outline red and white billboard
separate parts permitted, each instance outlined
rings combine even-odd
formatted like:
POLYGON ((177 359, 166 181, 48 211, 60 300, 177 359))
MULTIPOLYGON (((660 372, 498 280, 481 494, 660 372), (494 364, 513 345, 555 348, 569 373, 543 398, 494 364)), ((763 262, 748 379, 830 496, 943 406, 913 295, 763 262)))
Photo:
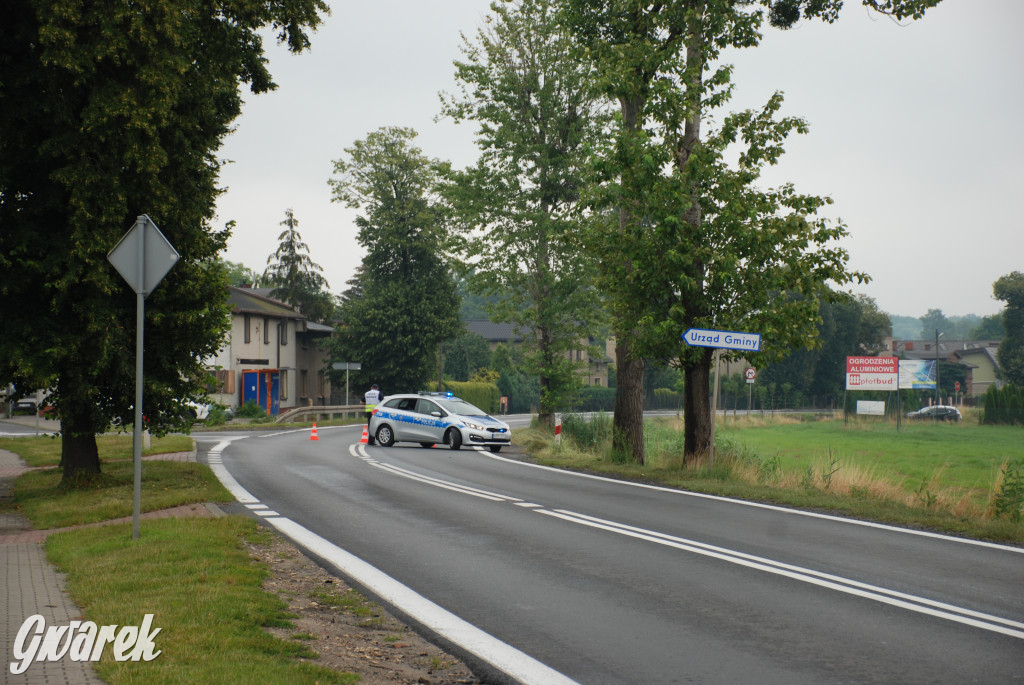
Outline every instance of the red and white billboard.
POLYGON ((859 357, 847 356, 846 385, 846 390, 897 390, 899 374, 899 361, 897 357, 859 357))

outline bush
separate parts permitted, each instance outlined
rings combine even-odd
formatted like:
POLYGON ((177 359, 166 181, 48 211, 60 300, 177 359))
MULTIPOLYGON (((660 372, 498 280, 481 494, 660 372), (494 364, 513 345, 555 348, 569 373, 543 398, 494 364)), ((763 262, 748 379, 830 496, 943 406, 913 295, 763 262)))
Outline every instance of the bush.
POLYGON ((460 398, 480 408, 489 413, 496 413, 499 409, 499 403, 500 391, 495 383, 473 381, 463 382, 445 380, 443 384, 444 389, 451 392, 460 398))
POLYGON ((615 388, 607 388, 596 386, 588 386, 581 389, 579 395, 581 401, 580 406, 580 411, 585 412, 609 412, 614 411, 615 392, 615 388))
POLYGON ((237 415, 242 418, 257 419, 267 416, 267 413, 265 409, 257 404, 257 402, 251 400, 247 402, 238 410, 237 415))
POLYGON ((590 422, 582 414, 568 413, 562 415, 562 434, 564 438, 570 440, 580 449, 594 451, 612 438, 612 418, 606 414, 600 413, 592 416, 590 422))
POLYGON ((984 396, 984 404, 983 423, 990 424, 1007 424, 1024 425, 1024 388, 1019 387, 1012 384, 1006 384, 1001 389, 991 385, 984 396))

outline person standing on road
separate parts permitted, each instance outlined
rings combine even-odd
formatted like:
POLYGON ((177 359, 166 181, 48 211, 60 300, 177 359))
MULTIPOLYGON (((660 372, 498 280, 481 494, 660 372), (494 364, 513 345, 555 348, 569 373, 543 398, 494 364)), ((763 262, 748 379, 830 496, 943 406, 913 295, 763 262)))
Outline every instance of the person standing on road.
MULTIPOLYGON (((370 390, 365 393, 364 399, 366 416, 367 427, 369 430, 369 422, 381 398, 381 393, 378 384, 372 384, 370 390)), ((368 433, 368 444, 374 444, 374 436, 368 433)))

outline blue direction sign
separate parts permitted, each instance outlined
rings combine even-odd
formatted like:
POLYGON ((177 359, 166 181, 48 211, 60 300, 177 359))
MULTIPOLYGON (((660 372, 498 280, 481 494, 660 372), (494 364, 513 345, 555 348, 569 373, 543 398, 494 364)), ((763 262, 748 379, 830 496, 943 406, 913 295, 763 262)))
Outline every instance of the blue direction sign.
POLYGON ((706 347, 731 349, 756 352, 760 350, 761 334, 729 331, 724 331, 689 328, 681 337, 688 345, 706 347))

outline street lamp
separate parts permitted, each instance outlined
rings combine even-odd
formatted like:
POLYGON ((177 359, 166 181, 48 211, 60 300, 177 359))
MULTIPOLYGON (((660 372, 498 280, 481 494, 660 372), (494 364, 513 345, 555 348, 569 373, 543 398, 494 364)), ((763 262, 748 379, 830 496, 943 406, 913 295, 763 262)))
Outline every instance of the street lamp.
POLYGON ((940 370, 939 372, 940 365, 939 342, 939 338, 945 334, 941 333, 936 328, 935 335, 935 344, 936 366, 936 380, 935 403, 937 407, 940 403, 940 370))

